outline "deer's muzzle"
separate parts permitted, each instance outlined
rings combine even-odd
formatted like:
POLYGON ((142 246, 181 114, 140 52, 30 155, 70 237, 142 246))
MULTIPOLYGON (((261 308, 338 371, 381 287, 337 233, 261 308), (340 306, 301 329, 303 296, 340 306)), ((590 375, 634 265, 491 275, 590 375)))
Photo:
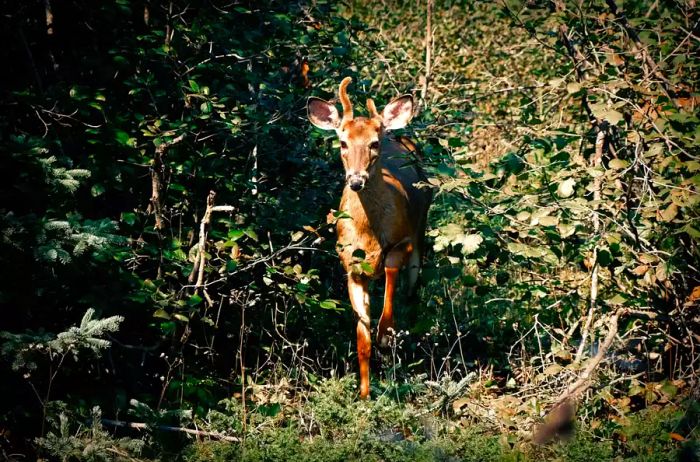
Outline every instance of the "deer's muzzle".
POLYGON ((361 190, 365 187, 366 182, 368 178, 368 174, 365 172, 360 172, 358 173, 352 173, 346 175, 346 181, 348 185, 353 191, 357 192, 361 190))

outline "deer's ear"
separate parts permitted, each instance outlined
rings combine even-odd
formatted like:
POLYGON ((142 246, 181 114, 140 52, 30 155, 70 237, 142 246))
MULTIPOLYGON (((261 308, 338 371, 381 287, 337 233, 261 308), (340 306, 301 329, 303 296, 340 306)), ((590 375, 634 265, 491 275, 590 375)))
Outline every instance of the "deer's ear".
POLYGON ((324 130, 333 130, 339 127, 340 123, 340 117, 337 108, 332 104, 319 98, 313 97, 309 97, 307 104, 307 112, 308 118, 313 125, 324 130))
POLYGON ((412 95, 403 95, 390 102, 384 109, 382 115, 382 120, 386 130, 391 130, 403 128, 409 123, 413 115, 414 104, 412 95))

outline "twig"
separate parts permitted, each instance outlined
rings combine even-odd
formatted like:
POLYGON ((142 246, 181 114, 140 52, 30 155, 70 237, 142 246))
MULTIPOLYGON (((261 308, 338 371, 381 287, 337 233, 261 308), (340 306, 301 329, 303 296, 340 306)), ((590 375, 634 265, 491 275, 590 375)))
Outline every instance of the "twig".
POLYGON ((115 427, 136 429, 141 430, 156 429, 162 431, 184 433, 199 436, 205 436, 221 440, 233 442, 241 442, 240 438, 221 434, 218 432, 212 432, 187 428, 162 425, 158 425, 152 426, 145 423, 118 421, 120 420, 105 419, 101 419, 102 424, 115 427))
POLYGON ((659 0, 654 0, 654 1, 650 7, 648 9, 645 15, 645 18, 649 18, 649 17, 652 13, 658 6, 659 0))
POLYGON ((204 271, 206 264, 206 252, 205 247, 207 236, 207 228, 210 223, 212 211, 216 194, 214 191, 210 191, 207 200, 207 206, 203 217, 200 224, 200 229, 198 247, 198 254, 196 260, 198 264, 197 279, 195 286, 195 290, 199 289, 202 286, 204 278, 204 271))
POLYGON ((228 58, 235 58, 238 60, 237 63, 248 61, 252 59, 252 57, 247 58, 236 53, 227 53, 225 54, 221 54, 212 56, 192 66, 187 68, 187 70, 182 75, 186 75, 190 73, 200 66, 201 66, 215 60, 223 59, 228 58))
POLYGON ((234 210, 233 206, 224 205, 215 207, 214 203, 216 195, 216 191, 210 191, 207 197, 207 206, 203 217, 200 223, 199 240, 197 246, 197 253, 193 269, 188 278, 189 282, 193 282, 195 274, 198 276, 195 284, 195 290, 202 289, 204 282, 204 272, 206 264, 206 252, 207 230, 210 223, 212 213, 217 211, 230 212, 234 210))
POLYGON ((531 37, 539 43, 543 47, 553 51, 557 51, 554 47, 545 42, 537 36, 536 31, 533 27, 523 22, 521 18, 514 12, 510 8, 505 0, 499 0, 498 3, 513 20, 517 22, 519 26, 529 33, 531 37))
POLYGON ((239 338, 240 336, 239 345, 239 360, 241 379, 241 393, 242 415, 242 423, 243 435, 245 436, 247 424, 247 414, 246 391, 245 361, 243 347, 244 349, 245 323, 245 309, 248 302, 246 299, 246 302, 241 304, 241 320, 239 338))
POLYGON ((163 158, 167 150, 174 145, 184 140, 185 134, 182 134, 171 140, 164 141, 155 148, 155 155, 151 167, 151 174, 152 194, 149 205, 147 209, 147 213, 153 213, 155 217, 154 229, 161 230, 165 227, 162 214, 162 208, 161 195, 164 170, 163 158))
MULTIPOLYGON (((581 340, 575 358, 575 362, 580 362, 584 352, 587 339, 597 303, 598 287, 598 272, 599 266, 597 260, 597 244, 593 247, 592 258, 592 267, 589 308, 584 326, 582 330, 581 340)), ((602 174, 593 179, 594 190, 593 191, 592 220, 594 236, 599 237, 600 229, 600 218, 598 213, 598 209, 601 198, 602 174)), ((598 128, 595 145, 595 153, 592 162, 593 169, 597 169, 602 164, 603 149, 606 139, 605 125, 603 122, 598 128)))
POLYGON ((425 53, 425 72, 423 84, 421 92, 421 100, 420 104, 424 106, 427 96, 431 74, 432 46, 433 46, 432 33, 432 12, 433 0, 427 0, 426 19, 425 53))
POLYGON ((629 22, 624 12, 619 11, 614 0, 605 0, 609 8, 616 18, 618 23, 624 28, 633 44, 632 48, 635 52, 640 54, 643 61, 650 69, 651 73, 661 81, 661 87, 668 98, 677 109, 679 107, 677 101, 671 96, 669 80, 664 76, 659 67, 647 51, 640 39, 638 34, 629 22))
POLYGON ((169 5, 166 24, 164 43, 165 45, 169 45, 172 38, 173 30, 171 25, 171 21, 173 16, 173 2, 171 1, 169 5))
POLYGON ((620 308, 609 318, 608 325, 608 333, 600 346, 597 353, 589 362, 577 380, 569 386, 564 394, 558 399, 553 408, 556 408, 568 400, 574 400, 589 388, 590 384, 591 376, 607 353, 618 332, 618 323, 619 317, 625 310, 620 308))
MULTIPOLYGON (((566 25, 561 25, 559 29, 559 36, 560 40, 564 45, 571 60, 574 66, 577 82, 582 83, 585 79, 585 75, 582 69, 583 65, 591 66, 584 56, 573 45, 569 37, 568 29, 566 25)), ((598 123, 598 121, 588 103, 588 96, 587 89, 583 87, 581 101, 582 107, 586 113, 590 123, 594 126, 598 123)))
MULTIPOLYGON (((597 262, 597 243, 593 249, 589 306, 585 322, 581 332, 581 340, 576 353, 575 362, 580 362, 583 356, 592 321, 595 315, 595 310, 597 303, 599 276, 599 266, 597 262)), ((597 132, 594 155, 591 162, 593 168, 598 169, 602 164, 603 153, 607 143, 606 137, 608 125, 607 121, 596 118, 589 104, 585 88, 581 100, 582 106, 588 117, 589 121, 597 132)), ((581 54, 570 41, 566 25, 560 25, 559 36, 567 51, 576 71, 576 80, 581 83, 585 77, 580 65, 587 62, 581 54)), ((594 177, 593 187, 592 221, 594 236, 599 237, 601 224, 598 209, 601 199, 602 180, 603 175, 594 177)))

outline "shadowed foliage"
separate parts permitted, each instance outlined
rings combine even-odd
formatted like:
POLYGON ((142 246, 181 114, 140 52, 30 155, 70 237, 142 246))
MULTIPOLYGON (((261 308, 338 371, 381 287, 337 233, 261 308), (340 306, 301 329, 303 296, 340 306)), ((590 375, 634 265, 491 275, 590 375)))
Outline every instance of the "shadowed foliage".
MULTIPOLYGON (((698 12, 694 2, 439 1, 329 2, 130 0, 99 2, 34 0, 2 3, 0 56, 6 67, 0 92, 0 282, 0 445, 5 459, 98 460, 697 460, 700 279, 698 206, 700 178, 698 12), (352 77, 356 114, 368 113, 361 103, 371 97, 380 109, 400 94, 413 94, 417 109, 410 127, 395 134, 416 142, 432 195, 423 268, 415 295, 399 285, 395 306, 396 335, 387 352, 373 352, 369 402, 358 401, 354 319, 336 249, 334 228, 344 177, 336 136, 310 126, 305 115, 309 96, 332 101, 344 77, 352 77), (534 446, 531 431, 562 401, 576 433, 570 441, 534 446)), ((381 307, 382 287, 370 288, 372 306, 381 307)), ((379 309, 371 317, 375 336, 379 309)))

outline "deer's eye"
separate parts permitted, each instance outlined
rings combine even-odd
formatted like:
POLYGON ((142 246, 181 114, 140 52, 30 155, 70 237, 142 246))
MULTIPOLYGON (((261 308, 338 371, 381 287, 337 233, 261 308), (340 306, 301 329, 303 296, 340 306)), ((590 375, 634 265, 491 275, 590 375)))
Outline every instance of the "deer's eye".
POLYGON ((345 141, 341 141, 340 143, 341 149, 347 149, 347 147, 348 147, 346 142, 345 141))
POLYGON ((369 146, 370 150, 377 151, 379 147, 379 145, 378 141, 373 141, 369 146))

